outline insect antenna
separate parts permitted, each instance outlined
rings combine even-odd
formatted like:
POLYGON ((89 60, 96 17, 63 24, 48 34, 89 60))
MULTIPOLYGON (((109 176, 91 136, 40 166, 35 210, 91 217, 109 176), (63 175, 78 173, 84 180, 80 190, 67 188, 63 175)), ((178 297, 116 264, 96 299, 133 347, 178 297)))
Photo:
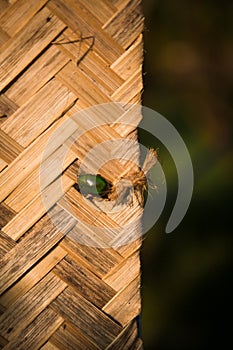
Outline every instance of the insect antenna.
POLYGON ((77 59, 76 65, 79 66, 79 65, 84 59, 87 55, 93 48, 95 43, 95 36, 93 35, 83 37, 82 32, 80 32, 80 37, 79 39, 64 41, 61 40, 57 41, 58 40, 53 41, 52 44, 57 45, 63 45, 75 43, 80 43, 78 57, 80 54, 81 48, 81 44, 83 41, 91 39, 91 42, 89 46, 85 52, 77 59))

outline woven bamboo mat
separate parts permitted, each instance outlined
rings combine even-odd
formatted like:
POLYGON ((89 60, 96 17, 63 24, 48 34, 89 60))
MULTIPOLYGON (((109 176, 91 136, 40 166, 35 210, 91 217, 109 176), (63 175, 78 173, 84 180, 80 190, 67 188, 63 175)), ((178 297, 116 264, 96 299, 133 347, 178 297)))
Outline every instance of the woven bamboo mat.
MULTIPOLYGON (((88 198, 81 195, 76 186, 80 164, 86 156, 86 172, 92 173, 96 158, 104 160, 110 152, 113 159, 102 166, 98 171, 107 181, 114 183, 136 165, 128 160, 122 163, 119 159, 114 159, 113 147, 107 143, 113 139, 129 140, 129 148, 121 147, 121 157, 125 155, 137 163, 138 159, 138 148, 133 146, 136 137, 135 130, 140 118, 130 106, 140 103, 142 86, 142 41, 143 19, 139 0, 0 0, 0 206, 0 265, 1 269, 0 292, 0 349, 81 349, 142 350, 142 342, 139 337, 137 317, 140 312, 140 267, 139 250, 141 245, 140 232, 141 209, 137 203, 123 206, 120 211, 107 209, 111 201, 88 198), (94 147, 106 141, 97 155, 87 156, 94 147), (92 113, 91 107, 104 104, 103 108, 92 113), (90 108, 90 121, 81 111, 90 108), (92 125, 92 120, 99 120, 101 127, 92 125), (76 132, 80 130, 84 130, 78 140, 76 132), (133 225, 123 228, 133 218, 133 225), (133 238, 128 241, 129 234, 133 238)), ((120 155, 116 148, 116 158, 120 155)))

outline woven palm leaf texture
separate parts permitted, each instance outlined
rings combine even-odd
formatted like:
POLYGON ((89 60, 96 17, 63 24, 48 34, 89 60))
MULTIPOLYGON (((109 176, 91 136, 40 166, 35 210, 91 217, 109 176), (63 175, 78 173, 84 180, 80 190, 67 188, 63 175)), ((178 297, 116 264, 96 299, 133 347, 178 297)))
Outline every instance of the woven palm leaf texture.
POLYGON ((134 105, 140 104, 142 85, 142 41, 143 19, 139 0, 0 0, 0 233, 0 349, 33 349, 141 350, 142 344, 138 330, 138 317, 141 308, 140 287, 140 264, 139 253, 141 244, 140 229, 142 209, 135 198, 129 204, 127 200, 113 203, 108 196, 120 179, 138 169, 138 151, 136 129, 141 117, 134 105), (88 181, 88 174, 100 174, 105 188, 104 194, 81 193, 78 178, 88 181))

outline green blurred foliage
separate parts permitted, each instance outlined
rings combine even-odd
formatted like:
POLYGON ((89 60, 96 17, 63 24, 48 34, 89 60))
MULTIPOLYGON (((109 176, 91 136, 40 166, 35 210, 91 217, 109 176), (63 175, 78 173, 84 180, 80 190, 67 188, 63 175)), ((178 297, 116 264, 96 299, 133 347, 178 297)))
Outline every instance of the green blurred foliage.
POLYGON ((163 145, 141 132, 140 139, 145 145, 159 148, 159 158, 165 174, 168 188, 168 194, 165 210, 153 229, 146 236, 142 251, 142 297, 143 301, 142 324, 142 332, 145 350, 155 349, 162 350, 189 350, 210 349, 214 346, 223 349, 232 344, 231 333, 230 311, 232 290, 231 284, 232 270, 231 257, 232 253, 231 204, 232 189, 231 185, 233 152, 232 147, 233 84, 233 2, 224 0, 189 1, 143 0, 143 6, 146 19, 145 40, 144 86, 143 105, 156 110, 172 122, 183 138, 190 152, 194 168, 195 184, 192 201, 184 220, 174 232, 165 235, 165 227, 176 198, 177 188, 176 170, 173 161, 163 145))

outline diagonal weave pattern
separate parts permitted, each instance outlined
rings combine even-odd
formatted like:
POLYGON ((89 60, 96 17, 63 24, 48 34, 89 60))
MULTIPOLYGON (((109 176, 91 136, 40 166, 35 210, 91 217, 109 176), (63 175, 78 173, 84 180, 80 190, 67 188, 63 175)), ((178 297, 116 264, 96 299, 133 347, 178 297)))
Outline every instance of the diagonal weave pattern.
MULTIPOLYGON (((140 103, 142 84, 142 41, 143 19, 140 7, 140 0, 0 0, 0 226, 0 266, 1 270, 0 291, 0 349, 33 349, 142 350, 142 342, 138 334, 137 317, 140 312, 140 265, 139 250, 141 245, 140 232, 141 209, 136 203, 116 213, 105 213, 97 203, 85 200, 75 187, 79 165, 89 151, 97 144, 113 138, 136 140, 135 129, 140 119, 130 108, 130 104, 140 103), (74 130, 66 124, 75 113, 96 105, 117 102, 113 113, 99 116, 106 125, 101 128, 84 133, 78 142, 72 139, 74 130), (132 242, 118 241, 104 248, 107 239, 115 239, 113 227, 121 232, 123 224, 129 221, 133 216, 139 224, 132 228, 132 242), (48 142, 56 131, 60 131, 49 147, 49 153, 43 158, 44 151, 48 142), (64 159, 61 173, 57 169, 57 159, 64 159), (47 184, 41 186, 40 175, 46 176, 47 184), (122 120, 131 121, 128 126, 120 124, 122 120), (61 180, 63 195, 57 190, 61 180), (104 227, 107 233, 105 238, 100 229, 104 227), (42 198, 49 198, 46 208, 42 198), (45 164, 41 171, 41 163, 45 164), (69 215, 69 207, 73 214, 69 215)), ((122 163, 117 159, 104 165, 100 170, 101 175, 113 183, 130 170, 131 162, 122 163)), ((138 149, 126 149, 133 161, 138 162, 138 149)), ((79 128, 88 126, 88 121, 82 118, 75 120, 79 128)), ((88 159, 87 168, 91 173, 93 161, 88 159)))

